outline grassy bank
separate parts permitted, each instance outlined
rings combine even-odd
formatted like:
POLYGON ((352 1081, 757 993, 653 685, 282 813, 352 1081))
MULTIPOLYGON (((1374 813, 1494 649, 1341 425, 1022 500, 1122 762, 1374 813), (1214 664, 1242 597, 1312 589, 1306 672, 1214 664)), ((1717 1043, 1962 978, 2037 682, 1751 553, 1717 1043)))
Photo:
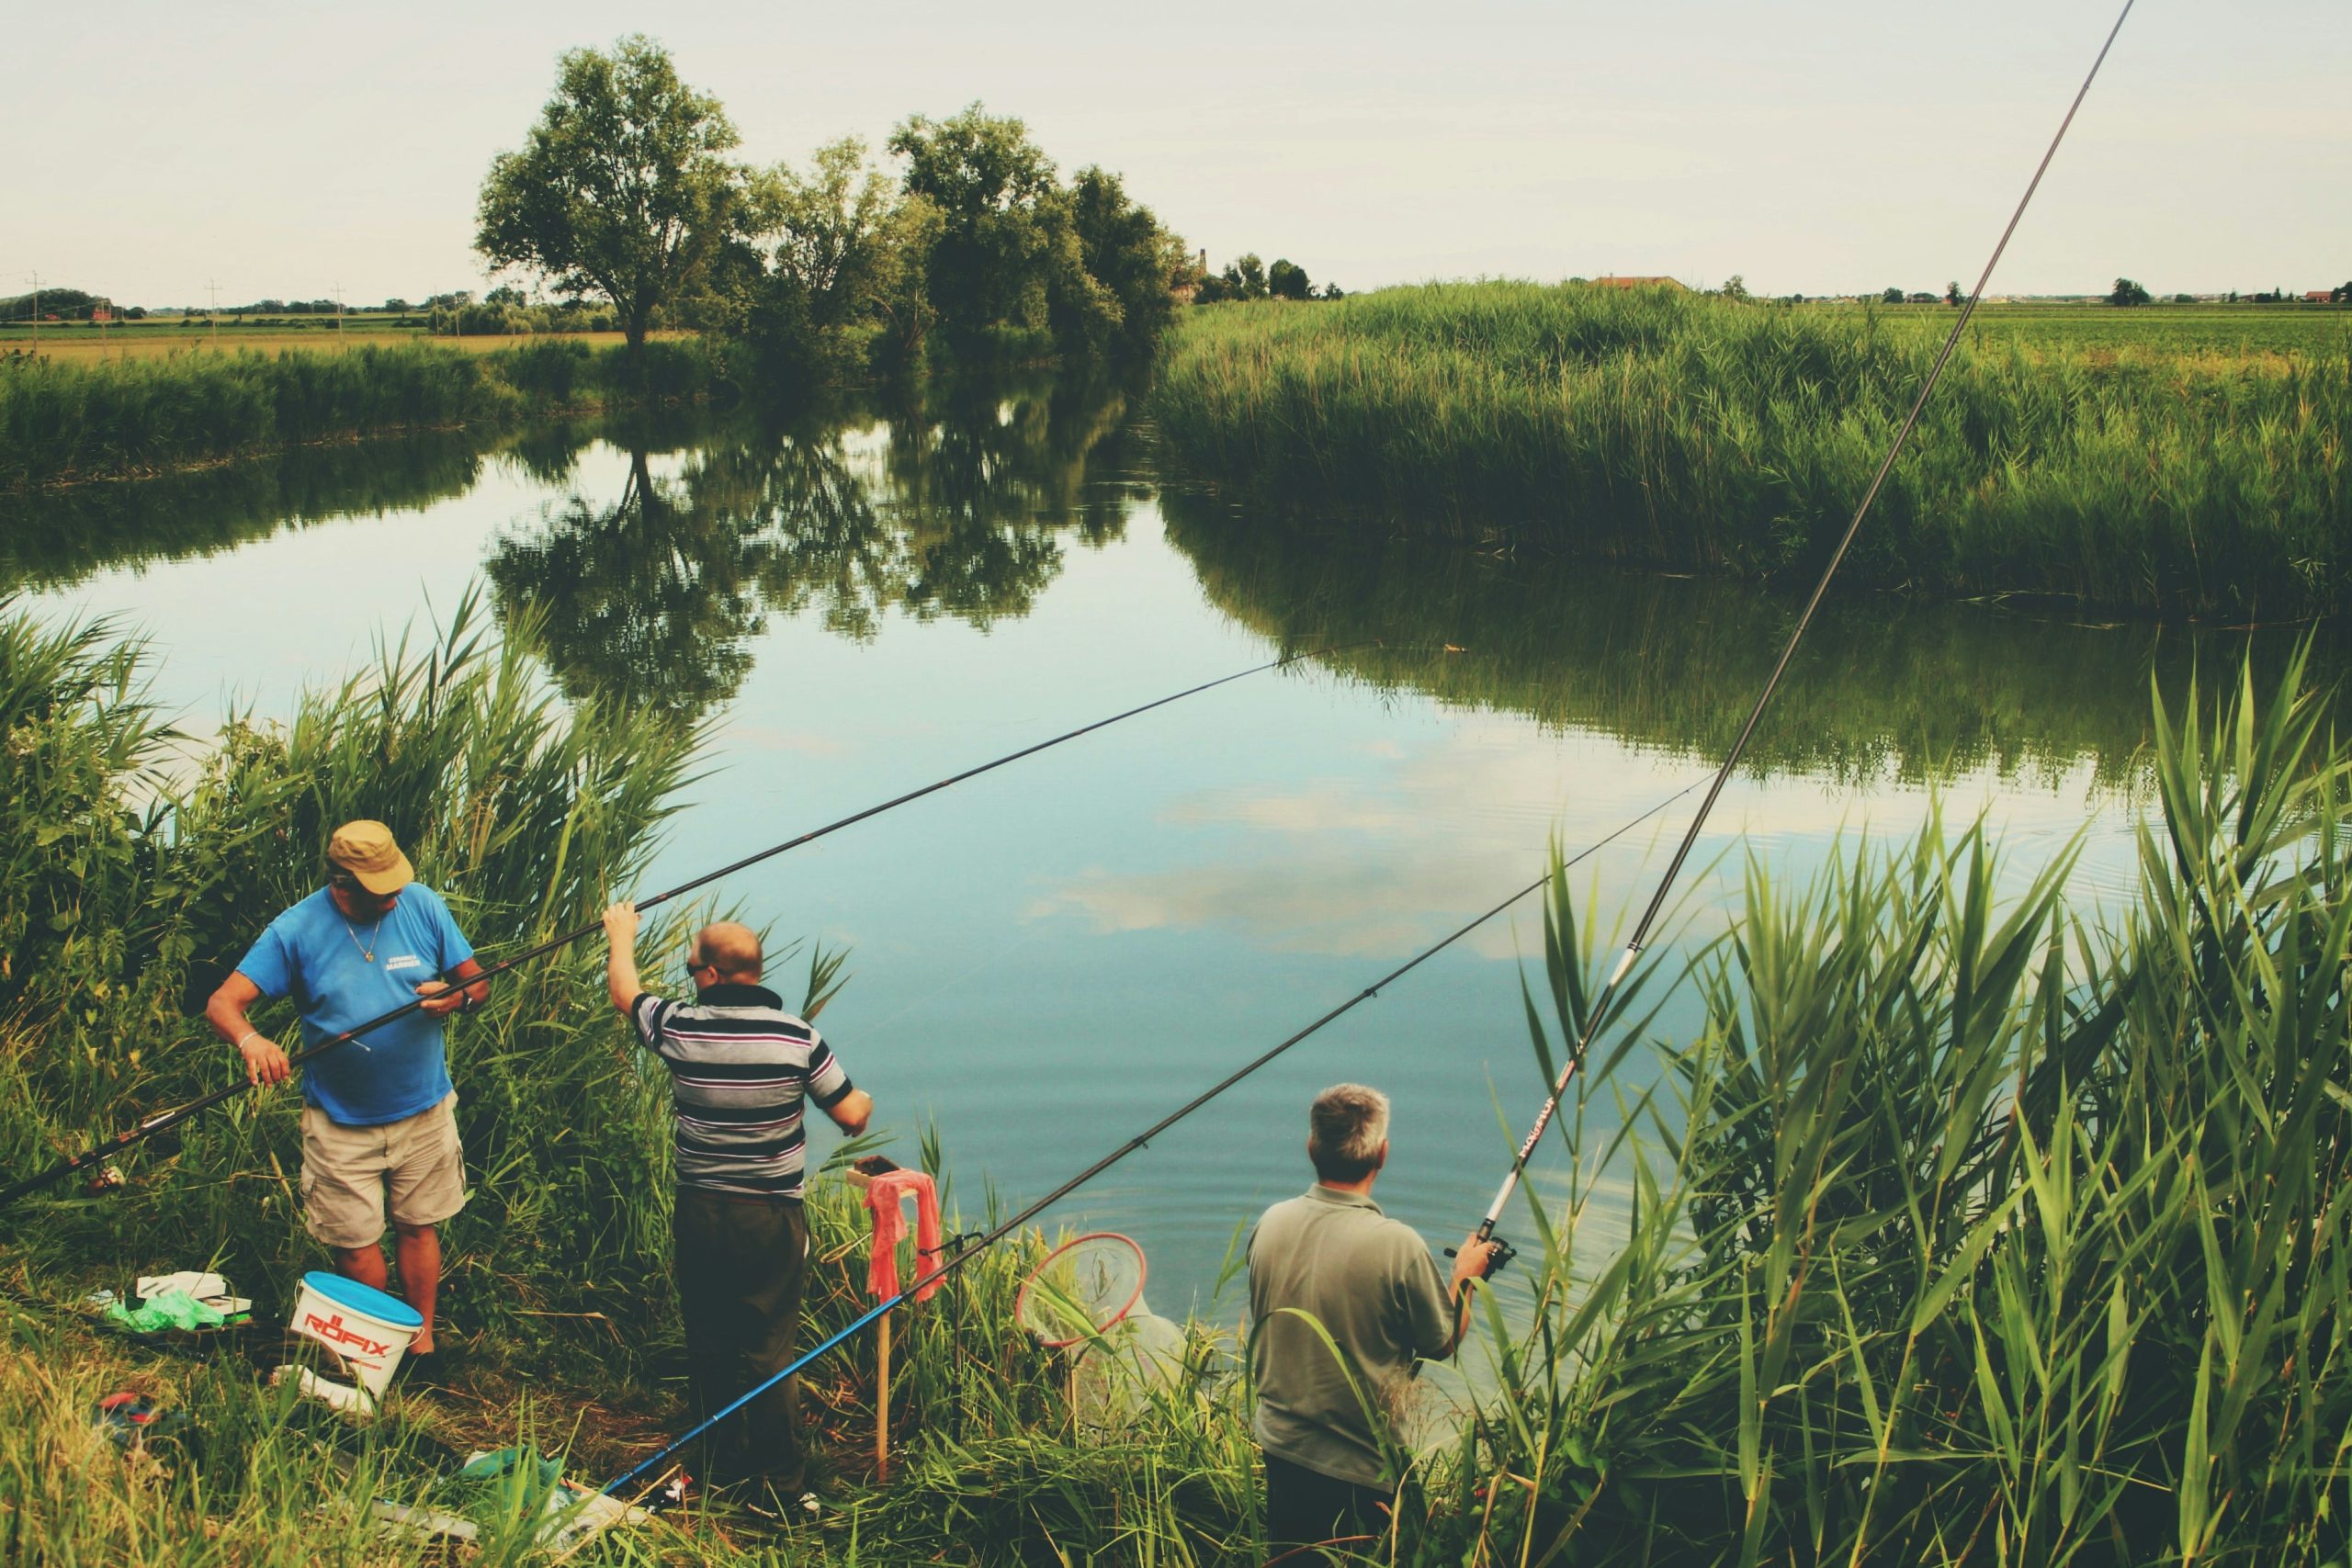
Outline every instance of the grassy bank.
MULTIPOLYGON (((2064 853, 2015 901, 1996 903, 1995 849, 1972 831, 1849 850, 1818 884, 1792 889, 1758 863, 1729 938, 1637 987, 1699 986, 1707 1021, 1690 1040, 1612 1030, 1506 1227, 1524 1250, 1482 1312, 1476 1414, 1430 1451, 1403 1455, 1396 1529, 1369 1556, 1391 1563, 2339 1564, 2352 1539, 2352 1038, 2343 979, 2352 957, 2352 761, 2292 660, 2263 688, 2246 679, 2211 726, 2150 721, 2157 804, 2129 904, 2070 905, 2064 853)), ((526 660, 473 637, 464 613, 436 643, 271 727, 249 726, 175 783, 129 647, 0 615, 0 1166, 16 1174, 218 1079, 226 1054, 180 1010, 271 910, 307 886, 325 825, 379 809, 492 956, 583 918, 640 865, 694 742, 676 728, 596 705, 560 710, 526 660)), ((456 1389, 412 1393, 365 1432, 281 1401, 235 1357, 197 1368, 124 1349, 47 1309, 0 1310, 0 1556, 175 1564, 440 1560, 378 1540, 356 1498, 418 1499, 456 1453, 529 1438, 596 1480, 650 1450, 678 1417, 676 1316, 666 1272, 667 1145, 662 1085, 634 1071, 587 950, 506 983, 451 1036, 476 1198, 450 1228, 447 1314, 462 1351, 456 1389), (89 1403, 130 1382, 194 1416, 160 1467, 125 1460, 88 1428, 89 1403)), ((874 1347, 861 1337, 811 1373, 809 1404, 829 1436, 838 1529, 772 1543, 757 1517, 721 1509, 603 1541, 577 1562, 1259 1562, 1247 1400, 1229 1342, 1196 1330, 1189 1371, 1115 1433, 1073 1430, 1060 1372, 1010 1321, 1028 1240, 986 1260, 899 1326, 894 1423, 904 1445, 887 1484, 870 1474, 874 1347)), ((62 1192, 0 1219, 0 1284, 49 1304, 163 1263, 218 1266, 270 1307, 316 1253, 299 1230, 291 1100, 251 1099, 122 1162, 129 1187, 103 1201, 62 1192)), ((1614 955, 1555 875, 1526 1014, 1544 1080, 1614 955)), ((812 1184, 813 1333, 858 1312, 861 1214, 840 1182, 812 1184)), ((512 1529, 479 1562, 543 1561, 512 1529)), ((1517 1121, 1539 1073, 1502 1086, 1517 1121)), ((674 974, 674 928, 648 957, 674 974)))
POLYGON ((645 383, 632 380, 620 350, 548 338, 525 342, 493 355, 429 346, 357 347, 345 353, 200 354, 81 364, 0 359, 0 489, 24 489, 95 479, 139 476, 241 458, 304 445, 428 430, 502 431, 527 419, 594 409, 709 397, 729 384, 718 349, 698 339, 649 343, 645 383))
MULTIPOLYGON (((1815 570, 1853 509, 1933 358, 1941 319, 1854 310, 1788 309, 1649 291, 1491 283, 1393 289, 1312 308, 1197 310, 1167 348, 1150 409, 1170 453, 1216 485, 1257 502, 1392 529, 1466 537, 1505 536, 1589 558, 1770 578, 1815 570)), ((2306 616, 2352 604, 2346 433, 2352 423, 2352 350, 2339 330, 2302 352, 2220 355, 2205 348, 2040 346, 2010 335, 1964 344, 1846 568, 1855 581, 1944 593, 2051 593, 2146 612, 2241 617, 2306 616)))

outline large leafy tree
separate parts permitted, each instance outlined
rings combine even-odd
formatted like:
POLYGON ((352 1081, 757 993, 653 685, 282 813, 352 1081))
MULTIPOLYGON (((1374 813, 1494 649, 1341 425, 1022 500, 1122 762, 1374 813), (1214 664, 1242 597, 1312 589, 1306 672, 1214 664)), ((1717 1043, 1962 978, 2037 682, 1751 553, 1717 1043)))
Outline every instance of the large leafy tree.
POLYGON ((717 99, 684 85, 662 46, 638 34, 620 39, 609 52, 580 48, 560 57, 556 89, 521 150, 497 154, 481 191, 476 247, 494 266, 525 268, 544 275, 562 292, 608 298, 626 335, 631 366, 641 375, 645 337, 657 310, 681 299, 739 233, 747 218, 742 170, 726 157, 740 138, 717 99))
POLYGON ((1000 324, 1042 326, 1046 319, 1046 264, 1056 238, 1051 206, 1058 196, 1053 164, 1029 138, 1024 123, 1016 118, 989 116, 978 102, 945 121, 913 116, 893 131, 888 151, 906 158, 903 192, 926 203, 936 213, 936 233, 926 265, 930 300, 946 334, 968 344, 1000 324))
POLYGON ((1085 273, 1098 283, 1115 311, 1111 326, 1113 346, 1131 355, 1148 351, 1173 319, 1177 302, 1172 288, 1189 265, 1182 242, 1161 225, 1151 210, 1129 198, 1118 175, 1090 165, 1072 177, 1066 206, 1085 273))

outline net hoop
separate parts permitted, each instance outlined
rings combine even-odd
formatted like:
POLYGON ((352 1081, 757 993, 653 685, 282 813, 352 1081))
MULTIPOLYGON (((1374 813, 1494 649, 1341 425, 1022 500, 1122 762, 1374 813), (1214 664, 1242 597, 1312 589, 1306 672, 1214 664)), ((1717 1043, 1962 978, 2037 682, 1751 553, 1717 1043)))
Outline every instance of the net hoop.
POLYGON ((1123 1233, 1093 1232, 1076 1236, 1054 1248, 1024 1277, 1015 1301, 1014 1320, 1027 1329, 1040 1345, 1047 1348, 1064 1348, 1085 1342, 1111 1329, 1132 1313, 1142 1299, 1148 1259, 1139 1245, 1123 1233), (1066 1337, 1053 1337, 1053 1331, 1041 1332, 1035 1325, 1039 1319, 1031 1307, 1035 1288, 1054 1264, 1082 1247, 1105 1245, 1132 1254, 1136 1279, 1125 1296, 1107 1316, 1099 1316, 1091 1327, 1066 1337))

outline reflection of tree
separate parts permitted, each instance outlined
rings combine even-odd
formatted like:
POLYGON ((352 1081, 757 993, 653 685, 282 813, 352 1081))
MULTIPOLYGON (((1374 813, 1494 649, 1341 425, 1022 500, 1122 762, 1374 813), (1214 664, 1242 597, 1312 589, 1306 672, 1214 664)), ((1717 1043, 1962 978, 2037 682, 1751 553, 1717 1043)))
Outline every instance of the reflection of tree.
POLYGON ((526 536, 503 538, 486 567, 503 614, 527 603, 541 610, 541 651, 574 699, 594 695, 690 719, 733 693, 752 662, 743 643, 762 626, 752 582, 759 544, 736 520, 701 504, 689 488, 652 478, 646 451, 633 452, 628 479, 616 503, 599 508, 576 494, 543 515, 541 528, 526 536))
POLYGON ((1009 396, 986 390, 894 411, 888 419, 840 419, 786 429, 742 428, 714 435, 691 451, 674 479, 654 479, 644 448, 633 452, 629 478, 617 502, 600 507, 575 494, 530 530, 502 538, 487 569, 504 611, 533 604, 543 613, 543 650, 571 695, 596 694, 690 717, 732 694, 751 664, 750 642, 769 615, 816 614, 828 629, 860 640, 874 638, 892 610, 923 620, 948 615, 981 627, 1026 613, 1060 570, 1065 532, 1098 546, 1119 536, 1135 487, 1089 485, 1089 469, 1125 414, 1122 399, 1054 384, 1009 396))
MULTIPOLYGON (((1385 641, 1337 655, 1342 668, 1379 684, 1418 689, 1463 706, 1528 714, 1545 723, 1597 730, 1710 762, 1728 745, 1786 636, 1793 604, 1748 583, 1648 576, 1550 559, 1504 560, 1437 541, 1382 539, 1234 518, 1213 498, 1170 491, 1160 498, 1170 543, 1190 558, 1213 604, 1294 649, 1385 641)), ((2095 627, 1964 604, 1917 604, 1865 593, 1827 602, 1747 755, 1753 772, 1929 778, 1977 765, 2052 779, 2086 761, 2109 783, 2135 778, 2148 737, 2151 674, 2177 704, 2193 669, 2232 670, 2249 645, 2266 670, 2286 655, 2297 634, 2166 629, 2149 622, 2095 627)), ((2330 638, 2321 659, 2340 660, 2342 642, 2330 638)))

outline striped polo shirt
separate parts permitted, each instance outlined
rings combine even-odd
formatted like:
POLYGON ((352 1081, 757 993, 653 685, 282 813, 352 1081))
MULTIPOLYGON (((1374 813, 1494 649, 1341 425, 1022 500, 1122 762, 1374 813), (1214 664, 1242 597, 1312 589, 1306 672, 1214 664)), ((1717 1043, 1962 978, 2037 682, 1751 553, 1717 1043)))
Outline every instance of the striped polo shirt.
POLYGON ((641 993, 629 1010, 643 1044, 661 1057, 672 1075, 677 1177, 681 1186, 726 1192, 798 1198, 804 1187, 804 1096, 822 1109, 836 1105, 854 1087, 826 1043, 809 1023, 785 1011, 778 995, 757 985, 724 983, 703 989, 691 1006, 641 993))

